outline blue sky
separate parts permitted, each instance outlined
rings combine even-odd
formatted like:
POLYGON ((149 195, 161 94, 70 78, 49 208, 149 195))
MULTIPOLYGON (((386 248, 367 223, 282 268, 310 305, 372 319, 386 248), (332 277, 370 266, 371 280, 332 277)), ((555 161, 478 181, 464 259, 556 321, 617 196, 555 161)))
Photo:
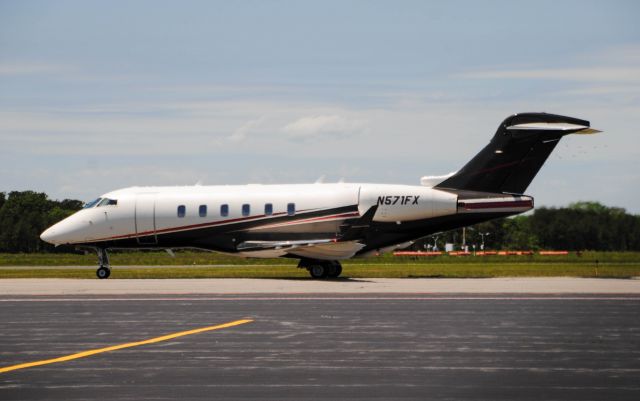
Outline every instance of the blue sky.
POLYGON ((31 189, 48 192, 52 197, 89 200, 109 190, 132 185, 156 185, 312 182, 324 175, 327 181, 418 183, 421 176, 444 174, 458 169, 489 141, 499 123, 512 112, 547 111, 587 119, 604 134, 564 138, 527 192, 536 197, 536 205, 561 206, 577 200, 595 200, 640 214, 640 152, 636 132, 640 124, 640 3, 632 1, 445 2, 405 1, 222 1, 182 2, 4 1, 0 6, 0 191, 31 189))

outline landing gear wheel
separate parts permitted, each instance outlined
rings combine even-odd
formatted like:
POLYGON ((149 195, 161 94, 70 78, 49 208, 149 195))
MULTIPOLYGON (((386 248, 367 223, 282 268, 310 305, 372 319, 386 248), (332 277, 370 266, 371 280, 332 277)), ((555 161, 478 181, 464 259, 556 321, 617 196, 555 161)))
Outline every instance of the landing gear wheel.
POLYGON ((97 277, 100 279, 107 279, 110 275, 110 270, 109 259, 108 254, 106 249, 102 248, 96 248, 99 263, 99 267, 96 272, 97 277))
POLYGON ((309 272, 312 278, 317 279, 321 279, 327 277, 327 270, 328 270, 325 265, 320 264, 316 264, 309 267, 309 272))
POLYGON ((336 278, 340 276, 342 272, 342 267, 340 263, 338 262, 332 262, 330 266, 329 267, 327 276, 330 278, 336 278))
POLYGON ((107 279, 110 275, 110 269, 106 267, 102 266, 97 269, 96 274, 99 279, 107 279))

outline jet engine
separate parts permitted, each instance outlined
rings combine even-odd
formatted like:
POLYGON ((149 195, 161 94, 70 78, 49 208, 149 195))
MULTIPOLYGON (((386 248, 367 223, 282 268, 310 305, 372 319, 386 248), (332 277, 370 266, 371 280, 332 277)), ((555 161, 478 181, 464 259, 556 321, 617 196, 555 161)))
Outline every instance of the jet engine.
POLYGON ((431 188, 399 185, 368 185, 360 188, 358 211, 362 216, 371 207, 377 204, 378 208, 373 220, 377 222, 397 222, 418 220, 431 218, 440 216, 456 214, 457 210, 457 195, 444 191, 431 188))

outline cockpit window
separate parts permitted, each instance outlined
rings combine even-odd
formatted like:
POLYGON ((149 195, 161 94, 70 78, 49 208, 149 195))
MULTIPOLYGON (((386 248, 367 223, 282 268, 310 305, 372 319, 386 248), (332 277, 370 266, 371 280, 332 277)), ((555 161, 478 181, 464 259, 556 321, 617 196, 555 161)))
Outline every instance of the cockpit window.
POLYGON ((92 207, 99 203, 102 199, 103 198, 98 198, 94 200, 87 203, 82 207, 85 209, 87 209, 92 207))
POLYGON ((99 202, 98 207, 112 205, 117 205, 117 200, 106 198, 104 198, 99 202))

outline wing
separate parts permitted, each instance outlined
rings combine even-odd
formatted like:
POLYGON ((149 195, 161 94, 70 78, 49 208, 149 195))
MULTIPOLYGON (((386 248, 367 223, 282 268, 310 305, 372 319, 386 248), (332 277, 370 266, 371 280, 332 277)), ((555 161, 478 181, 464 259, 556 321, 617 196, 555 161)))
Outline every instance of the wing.
POLYGON ((274 241, 246 241, 239 244, 236 249, 245 256, 252 257, 280 257, 288 255, 307 258, 326 260, 348 259, 366 246, 363 242, 366 232, 370 225, 377 210, 377 206, 372 206, 364 215, 341 227, 341 232, 337 237, 306 240, 274 241))
POLYGON ((334 239, 320 239, 318 240, 294 241, 247 241, 238 245, 238 251, 245 256, 254 257, 279 257, 287 255, 292 255, 300 257, 327 260, 347 259, 353 256, 360 250, 366 246, 356 241, 338 241, 334 239))

